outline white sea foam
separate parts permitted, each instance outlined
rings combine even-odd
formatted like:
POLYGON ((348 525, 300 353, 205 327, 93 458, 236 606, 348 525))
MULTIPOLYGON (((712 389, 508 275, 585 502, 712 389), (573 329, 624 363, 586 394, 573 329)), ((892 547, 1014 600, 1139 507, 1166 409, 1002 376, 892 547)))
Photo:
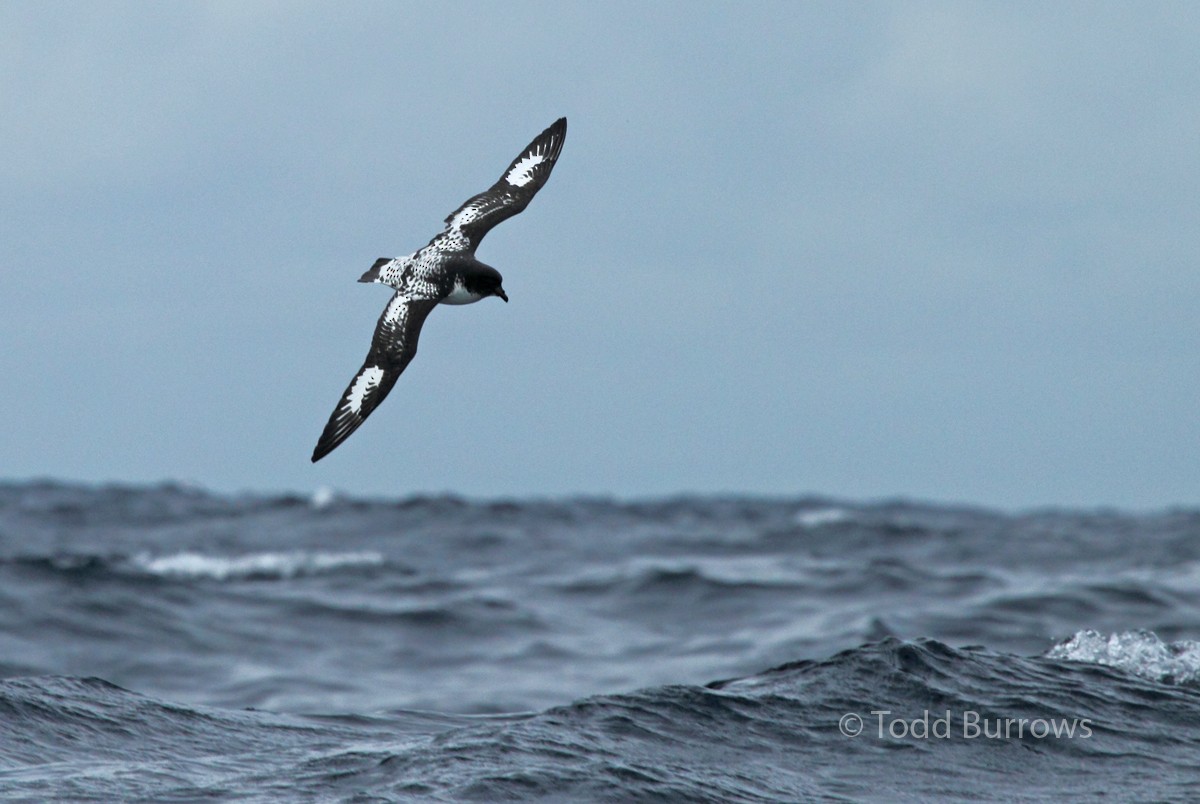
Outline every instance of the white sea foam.
POLYGON ((313 509, 322 509, 327 507, 335 501, 337 497, 336 492, 331 488, 327 486, 323 486, 316 489, 310 497, 310 504, 313 509))
POLYGON ((850 519, 850 513, 844 509, 833 507, 806 509, 795 514, 795 522, 805 528, 814 528, 846 521, 850 519))
POLYGON ((1186 684, 1200 680, 1200 642, 1188 640, 1165 644, 1156 634, 1144 630, 1116 633, 1106 636, 1093 630, 1085 630, 1077 633, 1070 639, 1051 648, 1046 654, 1047 658, 1070 661, 1093 663, 1117 668, 1140 677, 1169 683, 1186 684))
POLYGON ((143 553, 133 557, 130 562, 138 569, 149 574, 167 577, 224 580, 253 578, 284 579, 352 568, 375 567, 385 563, 382 554, 372 551, 334 553, 302 551, 253 553, 236 556, 220 556, 191 552, 183 552, 160 556, 143 553))

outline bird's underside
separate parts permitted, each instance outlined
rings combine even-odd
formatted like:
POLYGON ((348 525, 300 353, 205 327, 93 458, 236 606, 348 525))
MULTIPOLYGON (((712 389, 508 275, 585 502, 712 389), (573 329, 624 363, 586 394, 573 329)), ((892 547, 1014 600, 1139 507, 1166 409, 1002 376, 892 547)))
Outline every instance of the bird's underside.
POLYGON ((378 259, 358 281, 387 284, 397 290, 378 320, 367 358, 342 395, 313 451, 312 462, 320 460, 349 437, 384 399, 416 353, 420 329, 432 309, 439 303, 467 304, 494 294, 507 301, 498 272, 475 259, 474 253, 483 237, 497 224, 522 211, 547 180, 560 153, 565 138, 566 118, 560 118, 531 142, 489 189, 470 198, 445 219, 446 227, 423 248, 408 257, 378 259))

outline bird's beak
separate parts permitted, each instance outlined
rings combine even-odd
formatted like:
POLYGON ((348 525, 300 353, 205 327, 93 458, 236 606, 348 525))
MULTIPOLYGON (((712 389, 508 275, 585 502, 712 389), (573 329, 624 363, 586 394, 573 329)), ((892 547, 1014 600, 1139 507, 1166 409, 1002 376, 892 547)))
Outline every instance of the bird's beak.
POLYGON ((503 301, 507 303, 509 300, 506 294, 502 288, 497 288, 494 294, 495 295, 503 299, 503 301))

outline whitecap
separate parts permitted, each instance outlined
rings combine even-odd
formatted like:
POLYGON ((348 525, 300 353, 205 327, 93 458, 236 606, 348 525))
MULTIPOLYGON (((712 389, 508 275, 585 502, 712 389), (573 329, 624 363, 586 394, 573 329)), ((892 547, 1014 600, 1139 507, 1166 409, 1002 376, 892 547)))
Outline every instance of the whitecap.
POLYGON ((846 521, 850 519, 850 513, 844 509, 835 507, 827 507, 803 510, 796 513, 795 522, 804 528, 816 528, 846 521))
POLYGON ((1046 658, 1091 663, 1118 668, 1126 672, 1152 680, 1178 684, 1187 684, 1200 680, 1200 642, 1188 640, 1165 644, 1154 632, 1143 630, 1116 633, 1106 636, 1094 630, 1084 630, 1046 652, 1046 658))
POLYGON ((259 579, 284 579, 347 569, 381 566, 384 562, 383 554, 373 551, 351 552, 320 552, 302 551, 253 553, 236 556, 220 556, 186 551, 162 556, 155 556, 145 553, 134 556, 130 561, 138 570, 154 575, 165 577, 221 580, 254 578, 259 579))
POLYGON ((322 509, 327 507, 333 503, 337 497, 336 492, 331 487, 323 486, 316 489, 311 496, 309 502, 310 506, 315 509, 322 509))

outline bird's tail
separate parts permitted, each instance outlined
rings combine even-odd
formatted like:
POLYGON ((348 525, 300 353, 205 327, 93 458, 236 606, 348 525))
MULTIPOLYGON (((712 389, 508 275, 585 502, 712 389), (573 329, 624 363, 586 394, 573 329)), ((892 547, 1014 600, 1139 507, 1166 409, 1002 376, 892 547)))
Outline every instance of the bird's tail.
POLYGON ((363 283, 378 282, 382 282, 380 275, 383 267, 394 261, 392 258, 379 258, 374 263, 369 270, 368 270, 360 277, 358 281, 363 283))

